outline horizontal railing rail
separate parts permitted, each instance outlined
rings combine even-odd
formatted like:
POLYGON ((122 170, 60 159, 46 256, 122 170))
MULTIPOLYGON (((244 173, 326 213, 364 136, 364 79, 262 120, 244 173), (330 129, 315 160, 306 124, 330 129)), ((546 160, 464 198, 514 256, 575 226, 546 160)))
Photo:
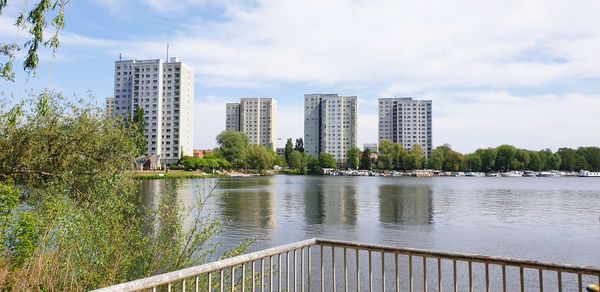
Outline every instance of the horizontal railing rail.
POLYGON ((600 285, 600 267, 568 265, 526 260, 458 253, 406 248, 314 238, 307 240, 263 250, 218 261, 99 289, 94 291, 138 291, 142 290, 163 291, 338 291, 444 291, 522 291, 534 289, 541 291, 584 291, 589 284, 600 285))

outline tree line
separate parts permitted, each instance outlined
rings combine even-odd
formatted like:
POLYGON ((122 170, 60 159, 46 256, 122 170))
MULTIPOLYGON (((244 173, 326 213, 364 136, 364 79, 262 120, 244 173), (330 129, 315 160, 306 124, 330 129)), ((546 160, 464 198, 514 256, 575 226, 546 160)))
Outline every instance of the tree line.
POLYGON ((418 146, 406 151, 402 145, 384 139, 380 144, 378 157, 373 157, 372 162, 375 168, 385 170, 407 170, 424 168, 448 171, 466 171, 483 172, 521 170, 532 170, 536 171, 549 170, 575 171, 582 170, 600 171, 600 147, 561 148, 554 152, 548 148, 539 151, 523 149, 510 145, 503 145, 493 148, 481 148, 471 153, 463 154, 452 149, 450 145, 446 144, 433 148, 429 157, 424 157, 418 146))

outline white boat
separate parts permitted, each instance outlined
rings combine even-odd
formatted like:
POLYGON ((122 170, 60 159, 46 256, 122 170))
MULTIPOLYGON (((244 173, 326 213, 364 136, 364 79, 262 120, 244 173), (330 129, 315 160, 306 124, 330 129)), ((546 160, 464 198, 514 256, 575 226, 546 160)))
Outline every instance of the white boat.
POLYGON ((537 177, 537 173, 532 171, 525 171, 522 176, 525 177, 537 177))
POLYGON ((509 171, 511 172, 506 172, 499 174, 503 177, 521 177, 523 176, 523 172, 519 171, 509 171))
POLYGON ((600 172, 591 172, 586 170, 582 170, 578 173, 578 177, 600 177, 600 172))
POLYGON ((485 176, 488 177, 498 177, 499 175, 498 173, 494 172, 488 172, 490 173, 486 173, 485 176))
POLYGON ((543 171, 539 173, 538 176, 543 177, 560 177, 564 175, 560 172, 556 171, 543 171))

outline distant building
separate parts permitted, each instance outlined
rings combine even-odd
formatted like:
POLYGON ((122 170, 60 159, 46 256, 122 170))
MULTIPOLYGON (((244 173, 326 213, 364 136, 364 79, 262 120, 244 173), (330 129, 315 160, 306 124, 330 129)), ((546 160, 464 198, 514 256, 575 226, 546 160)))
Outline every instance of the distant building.
POLYGON ((284 156, 285 154, 285 148, 276 148, 276 153, 279 155, 284 156))
POLYGON ((213 152, 215 150, 210 149, 206 149, 202 150, 198 149, 194 149, 193 152, 193 157, 200 158, 204 157, 205 155, 213 152))
POLYGON ((271 98, 242 98, 240 103, 226 103, 226 130, 240 131, 245 133, 248 137, 251 144, 257 144, 275 150, 276 143, 277 113, 277 102, 271 98))
POLYGON ((112 116, 113 114, 115 101, 114 97, 109 97, 105 99, 105 111, 108 116, 112 116))
POLYGON ((373 153, 377 153, 378 151, 378 144, 376 143, 367 143, 363 144, 363 151, 369 150, 370 151, 373 153))
POLYGON ((378 109, 379 123, 378 129, 379 135, 379 144, 381 144, 381 140, 388 139, 395 143, 402 144, 406 149, 410 149, 415 145, 421 145, 427 156, 430 155, 432 148, 432 100, 414 100, 411 98, 379 98, 379 111, 378 109))
POLYGON ((348 150, 357 145, 357 133, 358 105, 356 96, 340 96, 337 94, 306 94, 304 97, 304 144, 305 152, 317 158, 320 153, 324 152, 332 155, 337 160, 338 164, 345 164, 348 150))
POLYGON ((175 58, 171 58, 166 62, 159 59, 145 60, 120 60, 115 62, 115 70, 114 105, 112 111, 113 116, 125 119, 133 114, 136 108, 144 109, 144 117, 146 121, 145 134, 148 142, 147 151, 147 156, 156 155, 160 160, 159 164, 168 164, 177 162, 182 155, 190 155, 194 152, 192 147, 193 135, 193 119, 192 114, 194 99, 194 69, 175 58))

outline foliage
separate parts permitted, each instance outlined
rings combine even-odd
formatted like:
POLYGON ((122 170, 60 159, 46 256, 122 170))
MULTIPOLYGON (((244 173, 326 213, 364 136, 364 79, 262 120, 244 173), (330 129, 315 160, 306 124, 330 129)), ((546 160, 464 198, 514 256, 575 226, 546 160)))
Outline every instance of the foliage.
POLYGON ((291 138, 288 138, 285 147, 284 154, 285 160, 288 166, 290 164, 291 156, 291 154, 294 150, 294 146, 291 138))
POLYGON ((406 163, 406 168, 409 169, 421 169, 425 167, 427 157, 426 156, 424 151, 420 145, 416 144, 414 144, 410 152, 407 156, 406 163))
MULTIPOLYGON (((53 53, 61 45, 58 36, 59 31, 63 29, 65 24, 64 17, 64 10, 69 0, 38 0, 32 3, 33 7, 29 7, 29 3, 25 2, 25 7, 16 19, 15 24, 16 28, 20 30, 27 30, 28 37, 28 41, 22 45, 15 43, 0 43, 0 54, 6 58, 6 62, 0 62, 0 77, 14 82, 14 76, 13 65, 15 57, 20 50, 28 50, 24 58, 23 69, 30 73, 35 73, 39 62, 38 51, 41 45, 52 49, 53 53), (49 24, 54 28, 52 30, 47 29, 49 24), (51 33, 49 37, 46 34, 51 33)), ((8 1, 4 0, 0 2, 0 15, 1 15, 8 1)))
POLYGON ((296 151, 300 151, 298 152, 304 153, 305 149, 304 148, 303 138, 298 138, 297 140, 296 138, 296 143, 294 149, 296 151))
MULTIPOLYGON (((196 225, 193 229, 183 228, 184 209, 191 214, 204 214, 197 209, 203 205, 203 201, 192 207, 184 207, 176 198, 176 186, 163 192, 165 197, 158 210, 140 204, 139 184, 126 173, 133 168, 136 151, 133 129, 106 117, 102 111, 89 108, 80 103, 69 103, 56 96, 46 93, 30 101, 21 103, 7 112, 0 112, 0 213, 2 225, 0 229, 0 282, 4 289, 18 291, 41 290, 86 290, 144 277, 202 262, 216 250, 211 246, 220 223, 196 218, 186 221, 196 225)), ((210 189, 197 198, 205 198, 210 193, 210 189)))
POLYGON ((320 173, 322 168, 318 159, 310 155, 304 154, 305 156, 306 165, 308 172, 309 173, 314 174, 318 174, 320 173))
POLYGON ((247 151, 249 144, 249 138, 245 133, 236 131, 222 131, 217 137, 217 143, 219 144, 218 153, 219 155, 231 163, 235 167, 241 167, 245 165, 247 156, 247 151))
POLYGON ((358 167, 362 170, 371 170, 372 168, 372 154, 370 149, 367 149, 362 153, 360 161, 360 167, 358 167))
POLYGON ((394 143, 390 140, 385 139, 380 142, 379 150, 380 154, 379 157, 379 161, 382 162, 382 167, 387 170, 402 169, 406 169, 406 161, 408 153, 400 143, 394 143))
POLYGON ((250 145, 247 151, 247 162, 250 168, 261 171, 273 168, 273 157, 271 153, 264 147, 260 145, 250 145))
POLYGON ((230 168, 231 164, 226 160, 215 155, 206 155, 200 158, 196 157, 185 156, 180 159, 178 163, 183 166, 187 170, 205 170, 226 169, 230 168))
POLYGON ((306 173, 307 159, 307 155, 297 150, 294 150, 291 155, 290 167, 297 169, 300 174, 304 174, 306 173))
POLYGON ((360 158, 361 152, 359 148, 355 146, 351 148, 350 148, 347 153, 347 167, 351 169, 358 169, 360 162, 360 158))
POLYGON ((319 156, 319 161, 318 161, 321 168, 337 168, 337 163, 335 159, 331 154, 327 153, 321 153, 319 156))
POLYGON ((146 124, 144 116, 144 111, 141 107, 136 107, 133 117, 127 122, 128 126, 134 127, 134 132, 136 132, 135 141, 136 146, 138 155, 147 155, 148 144, 147 140, 145 136, 145 128, 146 124))

